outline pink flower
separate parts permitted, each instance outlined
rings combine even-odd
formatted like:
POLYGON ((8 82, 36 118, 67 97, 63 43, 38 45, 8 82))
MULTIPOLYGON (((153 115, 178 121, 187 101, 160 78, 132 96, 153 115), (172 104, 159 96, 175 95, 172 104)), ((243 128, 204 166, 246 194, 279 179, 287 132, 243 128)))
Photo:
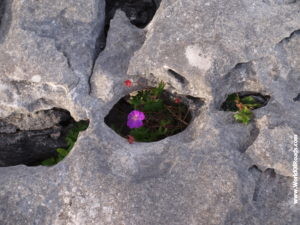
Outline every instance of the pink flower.
POLYGON ((181 102, 181 99, 179 98, 175 98, 174 102, 177 104, 181 102))
POLYGON ((130 80, 125 80, 124 83, 125 86, 130 87, 132 86, 132 81, 130 80))
POLYGON ((145 118, 145 116, 143 112, 136 110, 134 110, 128 114, 127 126, 132 129, 133 128, 138 128, 142 126, 143 126, 143 121, 145 118))

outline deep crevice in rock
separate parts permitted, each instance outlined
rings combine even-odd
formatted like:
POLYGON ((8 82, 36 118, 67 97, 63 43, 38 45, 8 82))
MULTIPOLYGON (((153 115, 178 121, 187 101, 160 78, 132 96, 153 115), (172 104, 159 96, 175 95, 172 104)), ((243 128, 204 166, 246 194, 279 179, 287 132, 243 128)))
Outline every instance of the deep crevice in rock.
POLYGON ((2 18, 4 14, 5 10, 5 0, 0 0, 0 27, 2 23, 2 18))
POLYGON ((185 77, 171 69, 168 69, 167 72, 170 76, 174 77, 178 82, 184 85, 187 85, 188 83, 187 79, 185 77))
POLYGON ((110 26, 109 25, 109 22, 114 16, 116 9, 120 9, 125 12, 126 16, 127 16, 131 23, 139 28, 144 28, 152 19, 154 15, 160 4, 161 0, 106 0, 106 25, 110 26))
POLYGON ((19 113, 14 113, 7 117, 0 119, 0 167, 12 166, 22 164, 29 166, 33 166, 40 165, 41 161, 57 155, 56 148, 66 148, 67 144, 65 140, 68 131, 73 127, 76 122, 71 116, 69 112, 62 109, 54 108, 52 109, 23 114, 19 113))
MULTIPOLYGON (((236 94, 241 98, 250 96, 254 98, 257 102, 261 104, 261 106, 256 108, 260 108, 266 106, 270 98, 270 96, 268 95, 263 95, 259 93, 250 91, 241 91, 243 92, 232 93, 227 96, 227 97, 233 94, 236 94)), ((222 103, 221 108, 221 110, 226 111, 236 111, 239 109, 233 110, 232 108, 237 106, 233 105, 232 106, 232 102, 229 102, 228 99, 226 101, 222 103)))
POLYGON ((262 171, 256 166, 258 165, 254 165, 250 167, 249 167, 248 171, 252 173, 261 173, 262 171))
POLYGON ((263 0, 264 3, 271 5, 275 4, 278 5, 287 5, 296 3, 298 3, 296 2, 300 0, 263 0))
POLYGON ((7 0, 0 0, 0 44, 4 41, 6 34, 8 31, 11 24, 11 2, 7 0))
POLYGON ((110 22, 113 18, 117 9, 120 9, 125 12, 126 15, 129 19, 131 23, 139 28, 144 28, 152 19, 155 14, 156 11, 159 7, 161 0, 110 0, 106 0, 105 19, 105 25, 104 34, 100 37, 99 38, 99 42, 103 44, 100 48, 100 53, 105 47, 106 39, 108 31, 110 26, 110 22))
POLYGON ((300 92, 294 99, 293 97, 293 101, 300 101, 300 92))
POLYGON ((205 99, 197 97, 196 97, 189 95, 185 95, 187 96, 183 96, 187 99, 187 104, 189 105, 189 109, 191 112, 193 117, 197 117, 200 113, 201 106, 202 107, 205 103, 205 99))
MULTIPOLYGON (((105 24, 104 30, 100 29, 102 30, 95 36, 97 36, 96 40, 92 57, 92 63, 90 73, 88 79, 88 86, 89 88, 88 93, 91 94, 92 90, 91 79, 94 72, 96 61, 99 55, 104 49, 106 44, 106 40, 108 29, 106 29, 106 11, 105 14, 105 24)), ((99 4, 98 15, 99 21, 101 16, 100 14, 102 13, 101 7, 99 4)), ((97 26, 96 29, 94 30, 97 30, 97 26)))
POLYGON ((245 153, 250 146, 254 143, 258 136, 260 132, 261 131, 257 128, 256 124, 251 124, 250 131, 250 135, 249 137, 243 145, 240 150, 241 153, 245 153))
POLYGON ((287 42, 291 39, 296 35, 300 35, 300 30, 296 30, 294 31, 287 37, 286 37, 279 42, 278 44, 283 44, 281 43, 287 42))
MULTIPOLYGON (((105 27, 102 43, 106 43, 105 42, 110 25, 110 22, 113 18, 117 9, 120 9, 125 12, 126 15, 132 24, 139 28, 144 28, 152 19, 155 14, 156 11, 159 7, 161 0, 110 0, 106 0, 105 19, 105 27)), ((105 48, 105 44, 101 47, 105 48)))
POLYGON ((100 53, 105 49, 107 36, 110 26, 110 22, 113 18, 117 9, 120 9, 125 12, 126 15, 129 19, 132 24, 139 28, 144 28, 152 19, 156 12, 159 7, 161 0, 106 0, 105 15, 105 22, 104 31, 100 33, 97 38, 94 51, 93 58, 91 73, 88 80, 89 88, 89 95, 92 91, 91 84, 91 79, 93 74, 96 61, 100 53))

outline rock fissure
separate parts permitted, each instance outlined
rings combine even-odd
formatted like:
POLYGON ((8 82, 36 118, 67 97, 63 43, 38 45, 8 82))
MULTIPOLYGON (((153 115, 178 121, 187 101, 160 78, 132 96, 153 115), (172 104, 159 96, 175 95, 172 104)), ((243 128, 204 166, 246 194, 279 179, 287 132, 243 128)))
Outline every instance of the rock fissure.
POLYGON ((284 38, 280 41, 276 44, 279 45, 280 45, 286 42, 289 42, 294 36, 299 35, 300 35, 300 29, 296 29, 298 30, 294 30, 289 36, 284 38))
POLYGON ((0 27, 1 29, 2 22, 2 18, 5 12, 5 4, 6 4, 5 0, 0 0, 0 27))
POLYGON ((46 159, 56 155, 56 148, 66 148, 66 143, 64 139, 66 137, 66 133, 75 122, 68 111, 55 108, 54 109, 24 114, 14 113, 7 117, 0 119, 0 167, 12 166, 20 164, 24 164, 30 166, 39 165, 40 162, 46 159))

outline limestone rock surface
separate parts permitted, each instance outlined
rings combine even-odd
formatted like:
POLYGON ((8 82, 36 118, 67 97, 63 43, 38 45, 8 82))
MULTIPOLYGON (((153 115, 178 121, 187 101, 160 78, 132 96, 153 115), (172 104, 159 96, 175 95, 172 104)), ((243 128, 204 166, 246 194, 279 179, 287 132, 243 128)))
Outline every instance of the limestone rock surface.
MULTIPOLYGON (((293 203, 290 150, 291 136, 300 135, 300 88, 300 43, 300 1, 278 0, 162 0, 151 22, 142 29, 131 24, 125 13, 117 10, 108 27, 104 0, 30 0, 24 1, 0 0, 0 120, 16 114, 33 114, 38 111, 61 108, 69 111, 75 120, 90 120, 89 128, 81 134, 70 154, 60 163, 52 167, 31 167, 20 165, 0 168, 0 225, 77 225, 88 224, 115 225, 119 224, 134 225, 298 225, 300 220, 300 207, 293 203), (154 143, 136 143, 131 145, 104 124, 104 118, 115 103, 126 94, 137 89, 136 85, 130 90, 122 84, 127 78, 135 82, 142 79, 150 86, 162 80, 166 82, 168 91, 190 96, 194 99, 203 99, 204 103, 197 111, 189 127, 183 132, 154 143), (221 105, 229 94, 241 91, 254 91, 271 97, 267 105, 254 111, 255 119, 247 126, 235 122, 231 112, 221 111, 221 105), (102 42, 107 32, 106 43, 102 42)), ((23 124, 31 130, 37 125, 34 119, 23 124)), ((7 134, 13 129, 7 126, 0 130, 7 134)))

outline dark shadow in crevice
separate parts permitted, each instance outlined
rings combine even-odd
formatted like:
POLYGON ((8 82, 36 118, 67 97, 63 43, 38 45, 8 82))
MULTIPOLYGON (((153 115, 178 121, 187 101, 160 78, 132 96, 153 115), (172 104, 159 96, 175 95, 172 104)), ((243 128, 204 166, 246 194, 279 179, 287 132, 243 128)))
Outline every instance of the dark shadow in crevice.
POLYGON ((252 125, 251 123, 249 130, 250 128, 250 132, 249 139, 248 137, 245 143, 243 143, 243 144, 239 150, 242 153, 246 152, 249 147, 254 143, 258 136, 260 131, 257 127, 255 123, 253 123, 252 125))
POLYGON ((262 0, 263 2, 269 5, 289 5, 297 3, 298 0, 262 0))
POLYGON ((249 167, 248 171, 253 174, 256 173, 254 174, 259 174, 259 176, 261 172, 262 174, 262 171, 256 166, 258 165, 251 165, 253 166, 249 167))
POLYGON ((192 95, 187 95, 183 97, 186 98, 186 101, 189 106, 189 110, 190 110, 192 115, 194 118, 200 115, 201 111, 201 107, 205 104, 205 99, 197 97, 191 96, 192 95))
POLYGON ((113 18, 117 9, 120 9, 125 12, 126 15, 129 19, 132 24, 139 28, 144 28, 152 19, 155 14, 156 10, 158 9, 160 4, 160 0, 106 0, 105 19, 105 25, 104 34, 101 41, 100 42, 105 44, 102 44, 102 51, 105 47, 106 39, 108 31, 110 27, 110 22, 113 18))
POLYGON ((2 23, 2 18, 4 14, 5 10, 5 3, 6 5, 5 0, 0 0, 0 27, 2 23))
POLYGON ((192 95, 187 95, 186 98, 193 102, 194 105, 195 103, 195 106, 199 107, 203 106, 204 102, 204 99, 198 97, 190 96, 192 95))
POLYGON ((293 101, 300 101, 300 92, 294 99, 293 97, 293 101))
POLYGON ((12 18, 11 7, 12 1, 6 0, 0 0, 0 44, 2 44, 5 38, 7 33, 8 33, 11 23, 11 16, 12 18))
POLYGON ((298 35, 300 35, 300 30, 296 30, 294 31, 287 37, 286 37, 279 42, 278 45, 288 42, 295 36, 298 35))
POLYGON ((270 96, 268 95, 263 95, 257 92, 247 91, 241 91, 243 92, 238 92, 229 94, 226 99, 222 104, 221 106, 221 110, 226 111, 238 111, 238 109, 234 101, 230 101, 228 98, 232 95, 237 95, 241 98, 247 97, 250 96, 254 98, 256 102, 260 104, 260 106, 258 107, 254 107, 254 109, 260 108, 266 106, 270 98, 270 96))
POLYGON ((71 116, 69 112, 63 109, 53 108, 54 109, 44 110, 26 114, 14 113, 8 117, 0 119, 0 167, 14 166, 16 165, 23 164, 29 166, 35 166, 40 165, 41 162, 46 159, 57 156, 56 148, 66 148, 68 145, 65 138, 69 131, 75 126, 76 122, 71 116))
POLYGON ((168 69, 167 72, 170 76, 174 77, 177 81, 183 85, 187 85, 188 83, 187 79, 185 77, 171 69, 168 69))
POLYGON ((152 19, 155 14, 156 10, 159 8, 160 2, 159 0, 106 0, 106 24, 109 25, 109 21, 113 18, 115 13, 117 9, 120 9, 125 12, 126 15, 132 24, 139 28, 144 28, 152 19))
MULTIPOLYGON (((96 41, 91 72, 88 83, 90 87, 89 93, 90 95, 92 91, 91 84, 91 78, 94 71, 95 64, 98 57, 101 52, 105 49, 106 45, 106 41, 108 33, 110 26, 110 22, 113 18, 117 9, 124 11, 130 22, 134 25, 139 28, 144 28, 152 19, 156 12, 159 7, 161 0, 106 0, 104 30, 98 36, 96 41)), ((101 10, 98 11, 101 12, 101 10)))

